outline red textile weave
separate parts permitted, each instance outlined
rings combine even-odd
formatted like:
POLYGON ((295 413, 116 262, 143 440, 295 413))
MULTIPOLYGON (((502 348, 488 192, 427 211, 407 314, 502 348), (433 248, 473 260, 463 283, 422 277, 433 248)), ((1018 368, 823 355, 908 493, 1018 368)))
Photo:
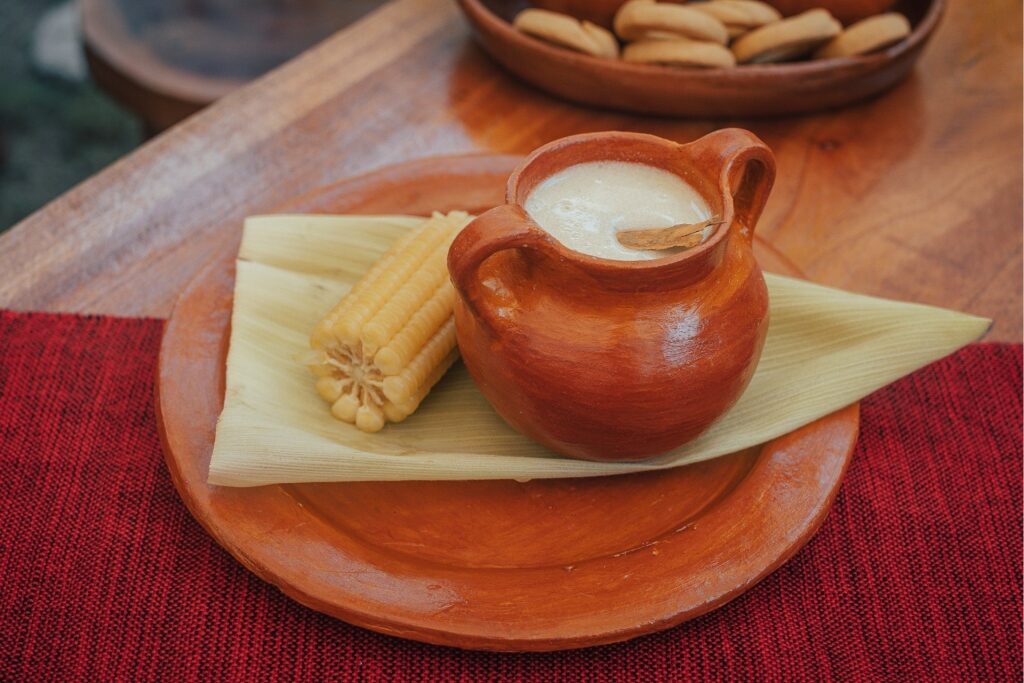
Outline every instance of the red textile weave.
POLYGON ((556 653, 515 655, 466 652, 398 640, 345 625, 294 603, 247 572, 201 530, 178 499, 162 461, 152 407, 155 360, 162 323, 154 320, 0 312, 0 680, 495 680, 656 680, 697 678, 779 680, 1021 680, 1021 346, 974 345, 885 389, 864 401, 862 439, 833 510, 815 539, 788 564, 726 607, 674 629, 616 646, 556 653))

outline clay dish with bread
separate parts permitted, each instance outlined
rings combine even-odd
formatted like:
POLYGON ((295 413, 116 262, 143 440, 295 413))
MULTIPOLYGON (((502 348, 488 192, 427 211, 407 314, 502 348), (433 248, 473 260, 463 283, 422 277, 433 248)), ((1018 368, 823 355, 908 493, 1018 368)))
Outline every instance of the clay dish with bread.
MULTIPOLYGON (((618 58, 565 48, 519 30, 511 23, 525 7, 520 0, 457 0, 482 47, 511 73, 540 89, 568 101, 590 106, 638 113, 690 117, 766 117, 807 113, 845 106, 873 97, 898 84, 908 75, 940 22, 947 0, 901 0, 892 9, 905 17, 910 27, 909 35, 892 43, 884 42, 872 53, 814 59, 815 54, 843 33, 831 31, 806 48, 796 62, 731 65, 733 59, 707 44, 717 41, 704 39, 695 46, 687 44, 684 39, 670 46, 652 46, 641 40, 628 43, 618 58)), ((582 27, 584 21, 611 27, 622 3, 595 3, 592 10, 576 17, 582 27), (616 6, 605 20, 596 15, 612 6, 616 6)), ((875 36, 854 35, 837 43, 826 54, 839 54, 878 42, 875 36)), ((724 25, 733 45, 742 38, 724 13, 715 19, 724 25)), ((564 12, 573 11, 568 1, 558 8, 564 12)), ((893 23, 871 29, 893 30, 893 23)), ((598 33, 590 28, 592 46, 598 33)), ((752 25, 745 30, 763 30, 752 25)))

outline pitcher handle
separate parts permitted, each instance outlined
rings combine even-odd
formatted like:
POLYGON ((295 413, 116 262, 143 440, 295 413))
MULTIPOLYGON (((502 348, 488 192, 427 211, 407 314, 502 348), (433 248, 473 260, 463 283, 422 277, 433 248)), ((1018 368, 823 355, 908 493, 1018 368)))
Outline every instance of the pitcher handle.
POLYGON ((733 232, 741 234, 748 240, 752 240, 755 227, 767 201, 776 176, 776 164, 774 156, 769 147, 751 132, 736 128, 728 128, 715 131, 694 142, 700 162, 710 168, 720 167, 720 183, 723 190, 731 195, 734 209, 733 232))
POLYGON ((450 247, 448 255, 448 268, 453 285, 474 316, 493 331, 500 326, 497 317, 478 306, 480 284, 478 273, 481 264, 492 255, 508 249, 535 249, 550 248, 550 237, 538 227, 519 205, 506 204, 488 210, 468 224, 457 236, 450 247))

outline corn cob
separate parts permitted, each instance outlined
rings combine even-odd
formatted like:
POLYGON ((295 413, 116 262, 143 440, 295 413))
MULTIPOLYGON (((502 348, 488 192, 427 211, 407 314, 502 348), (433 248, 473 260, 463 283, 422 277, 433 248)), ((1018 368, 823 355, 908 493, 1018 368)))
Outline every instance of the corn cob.
POLYGON ((310 368, 317 378, 316 390, 331 406, 332 415, 367 432, 377 432, 388 422, 399 422, 415 411, 428 392, 458 357, 453 320, 454 290, 449 280, 446 263, 448 247, 470 218, 464 211, 444 215, 436 213, 419 228, 402 238, 388 251, 317 326, 311 337, 313 359, 310 368))

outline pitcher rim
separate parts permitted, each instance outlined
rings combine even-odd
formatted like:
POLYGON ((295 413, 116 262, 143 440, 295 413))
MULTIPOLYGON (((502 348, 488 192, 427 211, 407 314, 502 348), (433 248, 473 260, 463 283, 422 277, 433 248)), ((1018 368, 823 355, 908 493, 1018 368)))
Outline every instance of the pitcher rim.
MULTIPOLYGON (((653 134, 625 131, 599 131, 568 136, 549 142, 534 150, 513 170, 506 184, 505 203, 521 208, 526 218, 535 229, 543 233, 559 255, 592 269, 606 270, 610 268, 635 272, 655 272, 671 266, 697 262, 728 242, 735 216, 733 199, 721 166, 710 173, 703 171, 718 191, 722 209, 721 223, 707 240, 695 247, 681 252, 651 259, 626 260, 612 259, 586 254, 571 248, 555 238, 540 226, 525 209, 526 196, 519 200, 520 182, 526 171, 541 158, 561 149, 578 145, 594 145, 601 142, 618 141, 642 142, 662 147, 666 152, 686 154, 686 149, 705 139, 706 135, 686 143, 680 143, 653 134)), ((598 154, 574 163, 620 160, 598 154)), ((647 164, 671 172, 692 187, 690 183, 678 173, 662 166, 647 164)), ((694 188, 707 204, 709 199, 700 188, 694 188)), ((635 163, 646 163, 639 157, 635 163)), ((568 164, 554 172, 573 165, 568 164)), ((554 173, 550 173, 543 178, 551 177, 554 173)))

